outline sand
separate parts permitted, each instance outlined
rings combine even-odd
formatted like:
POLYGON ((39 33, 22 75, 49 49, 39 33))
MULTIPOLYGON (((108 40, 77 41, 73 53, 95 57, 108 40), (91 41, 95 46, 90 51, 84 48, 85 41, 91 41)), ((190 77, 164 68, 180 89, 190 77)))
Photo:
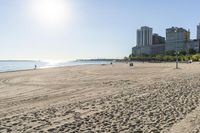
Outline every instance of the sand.
POLYGON ((126 64, 121 63, 112 65, 90 65, 45 69, 24 71, 0 73, 0 133, 13 132, 13 133, 30 132, 78 132, 83 133, 102 132, 145 133, 198 133, 200 130, 200 108, 199 104, 200 92, 200 63, 187 64, 181 63, 180 66, 181 69, 175 69, 175 63, 134 63, 134 67, 130 67, 126 64))

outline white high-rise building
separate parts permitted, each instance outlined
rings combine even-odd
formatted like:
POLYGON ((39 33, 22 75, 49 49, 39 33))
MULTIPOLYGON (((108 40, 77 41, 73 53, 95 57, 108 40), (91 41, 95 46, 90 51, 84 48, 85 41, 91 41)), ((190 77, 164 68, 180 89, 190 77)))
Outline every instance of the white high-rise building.
POLYGON ((198 25, 197 26, 197 39, 200 39, 200 24, 198 25))
POLYGON ((142 46, 142 42, 141 39, 142 41, 141 36, 142 38, 141 30, 139 28, 137 31, 137 46, 142 46))
POLYGON ((141 29, 138 29, 137 32, 137 46, 145 46, 152 45, 152 37, 153 29, 149 27, 145 26, 141 27, 141 29))

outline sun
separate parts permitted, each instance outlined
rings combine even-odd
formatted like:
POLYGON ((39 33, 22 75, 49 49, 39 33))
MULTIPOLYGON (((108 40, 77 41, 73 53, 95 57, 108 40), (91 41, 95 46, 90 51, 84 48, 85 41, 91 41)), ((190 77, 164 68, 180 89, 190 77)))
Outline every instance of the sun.
POLYGON ((42 26, 49 27, 56 27, 61 26, 66 24, 66 23, 70 18, 70 9, 68 4, 66 0, 32 0, 30 4, 30 8, 31 14, 36 22, 42 25, 42 26))

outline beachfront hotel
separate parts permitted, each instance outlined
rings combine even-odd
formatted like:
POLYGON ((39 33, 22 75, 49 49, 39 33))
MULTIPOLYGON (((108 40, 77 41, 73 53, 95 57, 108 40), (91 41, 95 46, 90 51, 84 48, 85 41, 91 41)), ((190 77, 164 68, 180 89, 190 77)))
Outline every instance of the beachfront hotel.
POLYGON ((132 54, 137 56, 146 55, 154 55, 158 54, 163 55, 168 51, 173 51, 171 50, 178 51, 182 51, 180 50, 188 51, 189 49, 193 49, 197 52, 199 52, 200 50, 200 23, 197 27, 197 38, 192 40, 191 38, 190 40, 190 31, 180 27, 175 27, 167 28, 166 31, 166 38, 158 35, 159 34, 154 33, 153 35, 153 28, 152 28, 145 26, 141 27, 141 29, 137 30, 137 37, 136 46, 132 48, 132 54))

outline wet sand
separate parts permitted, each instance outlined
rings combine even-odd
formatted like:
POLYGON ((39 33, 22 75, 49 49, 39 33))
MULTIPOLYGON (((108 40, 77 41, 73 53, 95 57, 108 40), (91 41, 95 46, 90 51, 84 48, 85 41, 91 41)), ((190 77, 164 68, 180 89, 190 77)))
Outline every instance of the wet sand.
POLYGON ((131 67, 127 64, 101 65, 90 65, 36 70, 2 73, 0 75, 0 132, 14 132, 12 133, 23 132, 83 132, 87 133, 90 132, 122 132, 145 133, 174 132, 197 133, 200 129, 200 114, 199 104, 200 92, 200 63, 186 64, 180 64, 181 69, 175 70, 175 63, 134 63, 134 67, 131 67), (184 124, 192 126, 185 128, 184 124))

